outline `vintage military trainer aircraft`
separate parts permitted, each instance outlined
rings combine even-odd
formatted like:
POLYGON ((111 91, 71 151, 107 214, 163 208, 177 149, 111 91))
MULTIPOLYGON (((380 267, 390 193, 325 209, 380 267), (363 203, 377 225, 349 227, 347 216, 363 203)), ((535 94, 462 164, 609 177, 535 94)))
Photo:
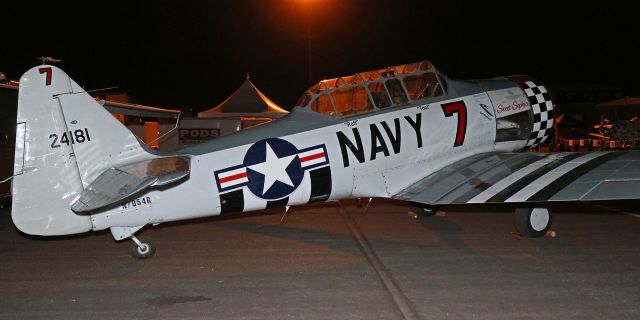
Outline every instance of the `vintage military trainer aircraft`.
POLYGON ((148 148, 60 69, 49 65, 38 66, 26 72, 20 80, 14 172, 12 218, 16 226, 27 234, 48 236, 73 234, 109 228, 116 240, 133 239, 133 256, 140 258, 151 257, 156 250, 151 242, 141 241, 133 235, 146 225, 209 216, 357 197, 380 197, 407 200, 428 216, 440 204, 512 202, 516 208, 516 227, 523 234, 534 237, 543 235, 552 225, 548 202, 635 199, 640 198, 640 153, 633 152, 552 153, 522 152, 546 141, 553 128, 553 104, 549 93, 539 81, 527 76, 513 76, 488 80, 462 81, 444 78, 430 62, 424 61, 319 82, 304 93, 291 114, 279 121, 169 153, 156 152, 148 148))

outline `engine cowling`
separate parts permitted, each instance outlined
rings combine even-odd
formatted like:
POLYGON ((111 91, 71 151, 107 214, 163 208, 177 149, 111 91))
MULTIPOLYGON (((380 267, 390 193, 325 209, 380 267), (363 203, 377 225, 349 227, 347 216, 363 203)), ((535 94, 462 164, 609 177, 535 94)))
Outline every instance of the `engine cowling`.
POLYGON ((524 148, 526 149, 535 147, 547 140, 553 131, 555 114, 555 109, 551 94, 542 82, 530 76, 510 76, 506 78, 517 84, 524 92, 530 105, 529 113, 532 124, 531 133, 527 142, 524 148))
POLYGON ((553 131, 554 123, 554 106, 551 95, 545 86, 538 80, 529 76, 509 76, 495 79, 499 80, 508 80, 514 86, 497 90, 491 90, 487 92, 492 102, 496 115, 496 149, 504 151, 519 151, 535 147, 547 140, 553 131))

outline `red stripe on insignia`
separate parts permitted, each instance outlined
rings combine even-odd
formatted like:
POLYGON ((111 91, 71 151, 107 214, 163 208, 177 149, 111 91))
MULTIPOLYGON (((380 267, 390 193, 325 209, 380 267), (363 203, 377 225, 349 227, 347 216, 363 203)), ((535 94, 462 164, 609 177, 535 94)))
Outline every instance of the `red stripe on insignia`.
POLYGON ((319 158, 323 158, 325 156, 324 152, 323 152, 316 154, 307 156, 300 159, 301 162, 304 162, 314 160, 319 158))
POLYGON ((222 178, 219 179, 220 183, 223 183, 238 179, 244 178, 247 177, 247 173, 246 172, 242 172, 237 174, 222 178))

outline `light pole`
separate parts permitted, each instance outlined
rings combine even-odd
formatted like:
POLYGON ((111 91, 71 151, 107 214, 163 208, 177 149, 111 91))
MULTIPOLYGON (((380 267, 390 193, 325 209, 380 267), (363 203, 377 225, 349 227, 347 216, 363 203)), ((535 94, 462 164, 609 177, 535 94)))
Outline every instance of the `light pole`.
POLYGON ((312 66, 311 59, 311 43, 312 39, 311 34, 311 24, 312 26, 311 19, 312 15, 311 14, 311 4, 309 3, 307 7, 307 53, 308 71, 307 69, 308 75, 308 86, 312 86, 312 69, 311 64, 312 66))
POLYGON ((305 11, 306 19, 306 25, 307 31, 306 29, 307 35, 306 33, 307 41, 307 66, 308 86, 312 86, 312 55, 311 51, 312 43, 312 32, 313 22, 312 18, 313 4, 316 0, 297 0, 301 5, 305 11))

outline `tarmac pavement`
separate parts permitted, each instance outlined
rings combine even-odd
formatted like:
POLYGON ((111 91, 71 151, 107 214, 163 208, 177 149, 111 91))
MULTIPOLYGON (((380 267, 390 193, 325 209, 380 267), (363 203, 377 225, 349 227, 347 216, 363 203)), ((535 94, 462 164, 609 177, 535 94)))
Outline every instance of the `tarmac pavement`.
POLYGON ((554 207, 554 238, 522 239, 514 235, 510 207, 448 207, 438 216, 416 220, 408 215, 406 206, 401 202, 374 199, 369 209, 358 208, 353 201, 295 207, 281 225, 282 209, 271 210, 251 215, 237 215, 177 223, 142 230, 141 237, 152 238, 157 246, 156 257, 139 262, 129 256, 130 241, 115 243, 108 231, 50 239, 26 236, 18 232, 11 222, 9 208, 0 209, 0 319, 426 319, 640 319, 640 219, 638 202, 621 202, 605 206, 569 205, 554 207))

